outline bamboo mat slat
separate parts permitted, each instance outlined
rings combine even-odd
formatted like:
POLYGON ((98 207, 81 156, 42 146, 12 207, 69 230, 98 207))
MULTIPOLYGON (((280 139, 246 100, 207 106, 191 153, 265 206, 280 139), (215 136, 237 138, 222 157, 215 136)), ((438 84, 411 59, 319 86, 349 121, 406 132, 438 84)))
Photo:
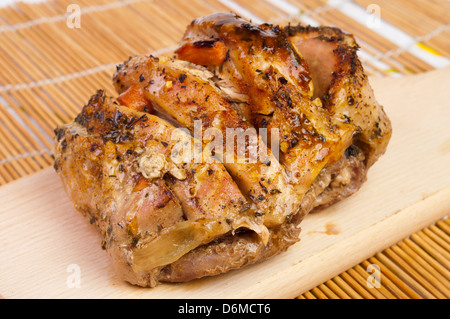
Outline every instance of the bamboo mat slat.
MULTIPOLYGON (((104 89, 111 95, 115 94, 111 80, 116 65, 132 55, 145 53, 170 54, 184 33, 185 28, 194 18, 216 12, 234 12, 255 22, 266 22, 283 25, 296 23, 335 26, 353 34, 361 47, 359 55, 368 75, 389 77, 416 74, 450 64, 450 3, 445 0, 390 1, 386 0, 218 0, 169 1, 159 0, 97 0, 93 1, 49 0, 31 4, 20 2, 0 9, 0 63, 2 67, 0 74, 0 186, 53 165, 52 144, 53 129, 58 125, 72 120, 97 89, 104 89), (369 6, 378 6, 383 27, 398 32, 404 41, 395 41, 381 29, 369 26, 360 16, 370 15, 369 6), (69 5, 78 5, 81 10, 80 28, 69 28, 67 22, 70 14, 67 10, 69 5)), ((298 299, 403 298, 450 298, 450 224, 448 220, 441 220, 301 295, 298 299), (377 288, 367 288, 368 268, 377 265, 382 273, 377 288)))
POLYGON ((446 219, 437 222, 390 247, 324 283, 304 293, 296 298, 303 299, 317 298, 322 299, 356 299, 360 298, 371 299, 446 299, 450 298, 450 272, 448 244, 450 240, 450 234, 449 229, 450 221, 446 219), (373 265, 379 266, 379 285, 366 284, 373 274, 373 265))
POLYGON ((434 1, 424 0, 406 1, 402 2, 402 6, 398 6, 395 1, 383 0, 355 0, 355 2, 365 7, 372 4, 376 4, 382 8, 382 13, 383 18, 398 27, 412 36, 418 38, 425 37, 429 34, 433 33, 437 30, 433 37, 433 40, 425 40, 424 43, 429 48, 447 56, 450 55, 449 33, 450 27, 450 2, 446 1, 434 1))

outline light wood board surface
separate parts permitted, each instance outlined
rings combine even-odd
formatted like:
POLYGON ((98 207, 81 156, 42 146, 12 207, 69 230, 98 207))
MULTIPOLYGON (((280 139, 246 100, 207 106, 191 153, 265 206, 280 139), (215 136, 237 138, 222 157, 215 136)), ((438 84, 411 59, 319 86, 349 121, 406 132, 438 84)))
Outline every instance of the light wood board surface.
POLYGON ((302 224, 301 241, 288 249, 288 251, 262 263, 215 277, 206 278, 183 284, 163 284, 153 289, 135 287, 120 281, 113 272, 107 254, 100 247, 100 238, 93 227, 75 210, 67 198, 55 172, 50 168, 0 187, 0 295, 6 298, 293 298, 358 263, 420 229, 445 216, 450 212, 450 89, 450 69, 446 68, 418 75, 399 78, 375 78, 371 80, 377 98, 384 107, 393 124, 393 136, 386 153, 369 171, 368 180, 358 193, 318 214, 309 214, 302 224), (80 287, 72 287, 73 269, 79 269, 80 287))

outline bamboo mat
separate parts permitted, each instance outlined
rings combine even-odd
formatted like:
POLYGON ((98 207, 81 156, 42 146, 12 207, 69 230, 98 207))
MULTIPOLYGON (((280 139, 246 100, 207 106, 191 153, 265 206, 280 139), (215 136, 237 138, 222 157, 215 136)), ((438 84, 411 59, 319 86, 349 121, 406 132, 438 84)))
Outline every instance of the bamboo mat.
MULTIPOLYGON (((277 24, 298 23, 336 26, 355 35, 361 47, 359 55, 369 75, 391 77, 420 73, 450 65, 450 3, 446 0, 328 0, 219 0, 166 1, 162 0, 97 0, 93 1, 49 0, 31 4, 17 2, 0 10, 0 185, 7 183, 52 165, 52 144, 53 129, 59 124, 71 121, 96 90, 101 88, 114 95, 111 79, 115 66, 133 54, 150 53, 157 54, 170 54, 181 38, 185 28, 194 18, 216 12, 234 12, 255 22, 267 22, 277 24), (80 20, 74 18, 72 8, 80 9, 80 20)), ((448 220, 441 220, 306 293, 298 298, 448 298, 450 294, 450 224, 448 220), (366 283, 369 274, 367 266, 377 264, 381 271, 381 286, 376 289, 369 289, 366 283)))

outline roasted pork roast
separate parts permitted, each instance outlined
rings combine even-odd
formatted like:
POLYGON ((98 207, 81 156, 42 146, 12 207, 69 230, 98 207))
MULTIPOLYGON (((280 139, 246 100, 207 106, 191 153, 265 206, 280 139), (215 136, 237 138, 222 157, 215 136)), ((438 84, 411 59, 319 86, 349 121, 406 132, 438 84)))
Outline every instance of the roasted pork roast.
POLYGON ((162 282, 181 282, 222 273, 264 260, 285 250, 299 240, 300 223, 309 212, 317 211, 349 196, 358 190, 365 180, 367 171, 385 151, 391 135, 390 121, 376 100, 357 55, 358 46, 352 36, 334 28, 327 27, 255 25, 234 14, 219 13, 193 20, 173 57, 145 55, 133 56, 117 67, 112 81, 119 95, 115 98, 98 89, 74 121, 55 129, 55 169, 76 209, 100 230, 103 248, 108 252, 120 277, 134 285, 153 287, 162 282))

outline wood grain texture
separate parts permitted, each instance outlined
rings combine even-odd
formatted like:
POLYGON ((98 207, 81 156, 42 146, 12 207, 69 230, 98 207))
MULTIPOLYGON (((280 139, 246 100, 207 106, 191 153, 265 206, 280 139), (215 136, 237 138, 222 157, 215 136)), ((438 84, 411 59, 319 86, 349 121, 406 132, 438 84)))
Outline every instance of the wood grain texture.
POLYGON ((368 180, 358 193, 320 213, 309 215, 302 224, 301 241, 285 252, 265 262, 215 277, 202 279, 184 284, 164 284, 152 289, 134 287, 118 280, 112 271, 107 254, 100 247, 100 239, 95 230, 73 207, 67 198, 56 174, 49 168, 0 187, 0 244, 0 295, 6 298, 259 298, 292 298, 322 283, 450 213, 450 93, 447 89, 450 78, 449 68, 397 79, 376 78, 372 79, 376 97, 384 106, 393 124, 393 136, 387 152, 369 171, 368 180), (77 265, 80 270, 80 288, 70 288, 70 265, 77 265), (331 227, 338 233, 333 235, 326 231, 331 227))

